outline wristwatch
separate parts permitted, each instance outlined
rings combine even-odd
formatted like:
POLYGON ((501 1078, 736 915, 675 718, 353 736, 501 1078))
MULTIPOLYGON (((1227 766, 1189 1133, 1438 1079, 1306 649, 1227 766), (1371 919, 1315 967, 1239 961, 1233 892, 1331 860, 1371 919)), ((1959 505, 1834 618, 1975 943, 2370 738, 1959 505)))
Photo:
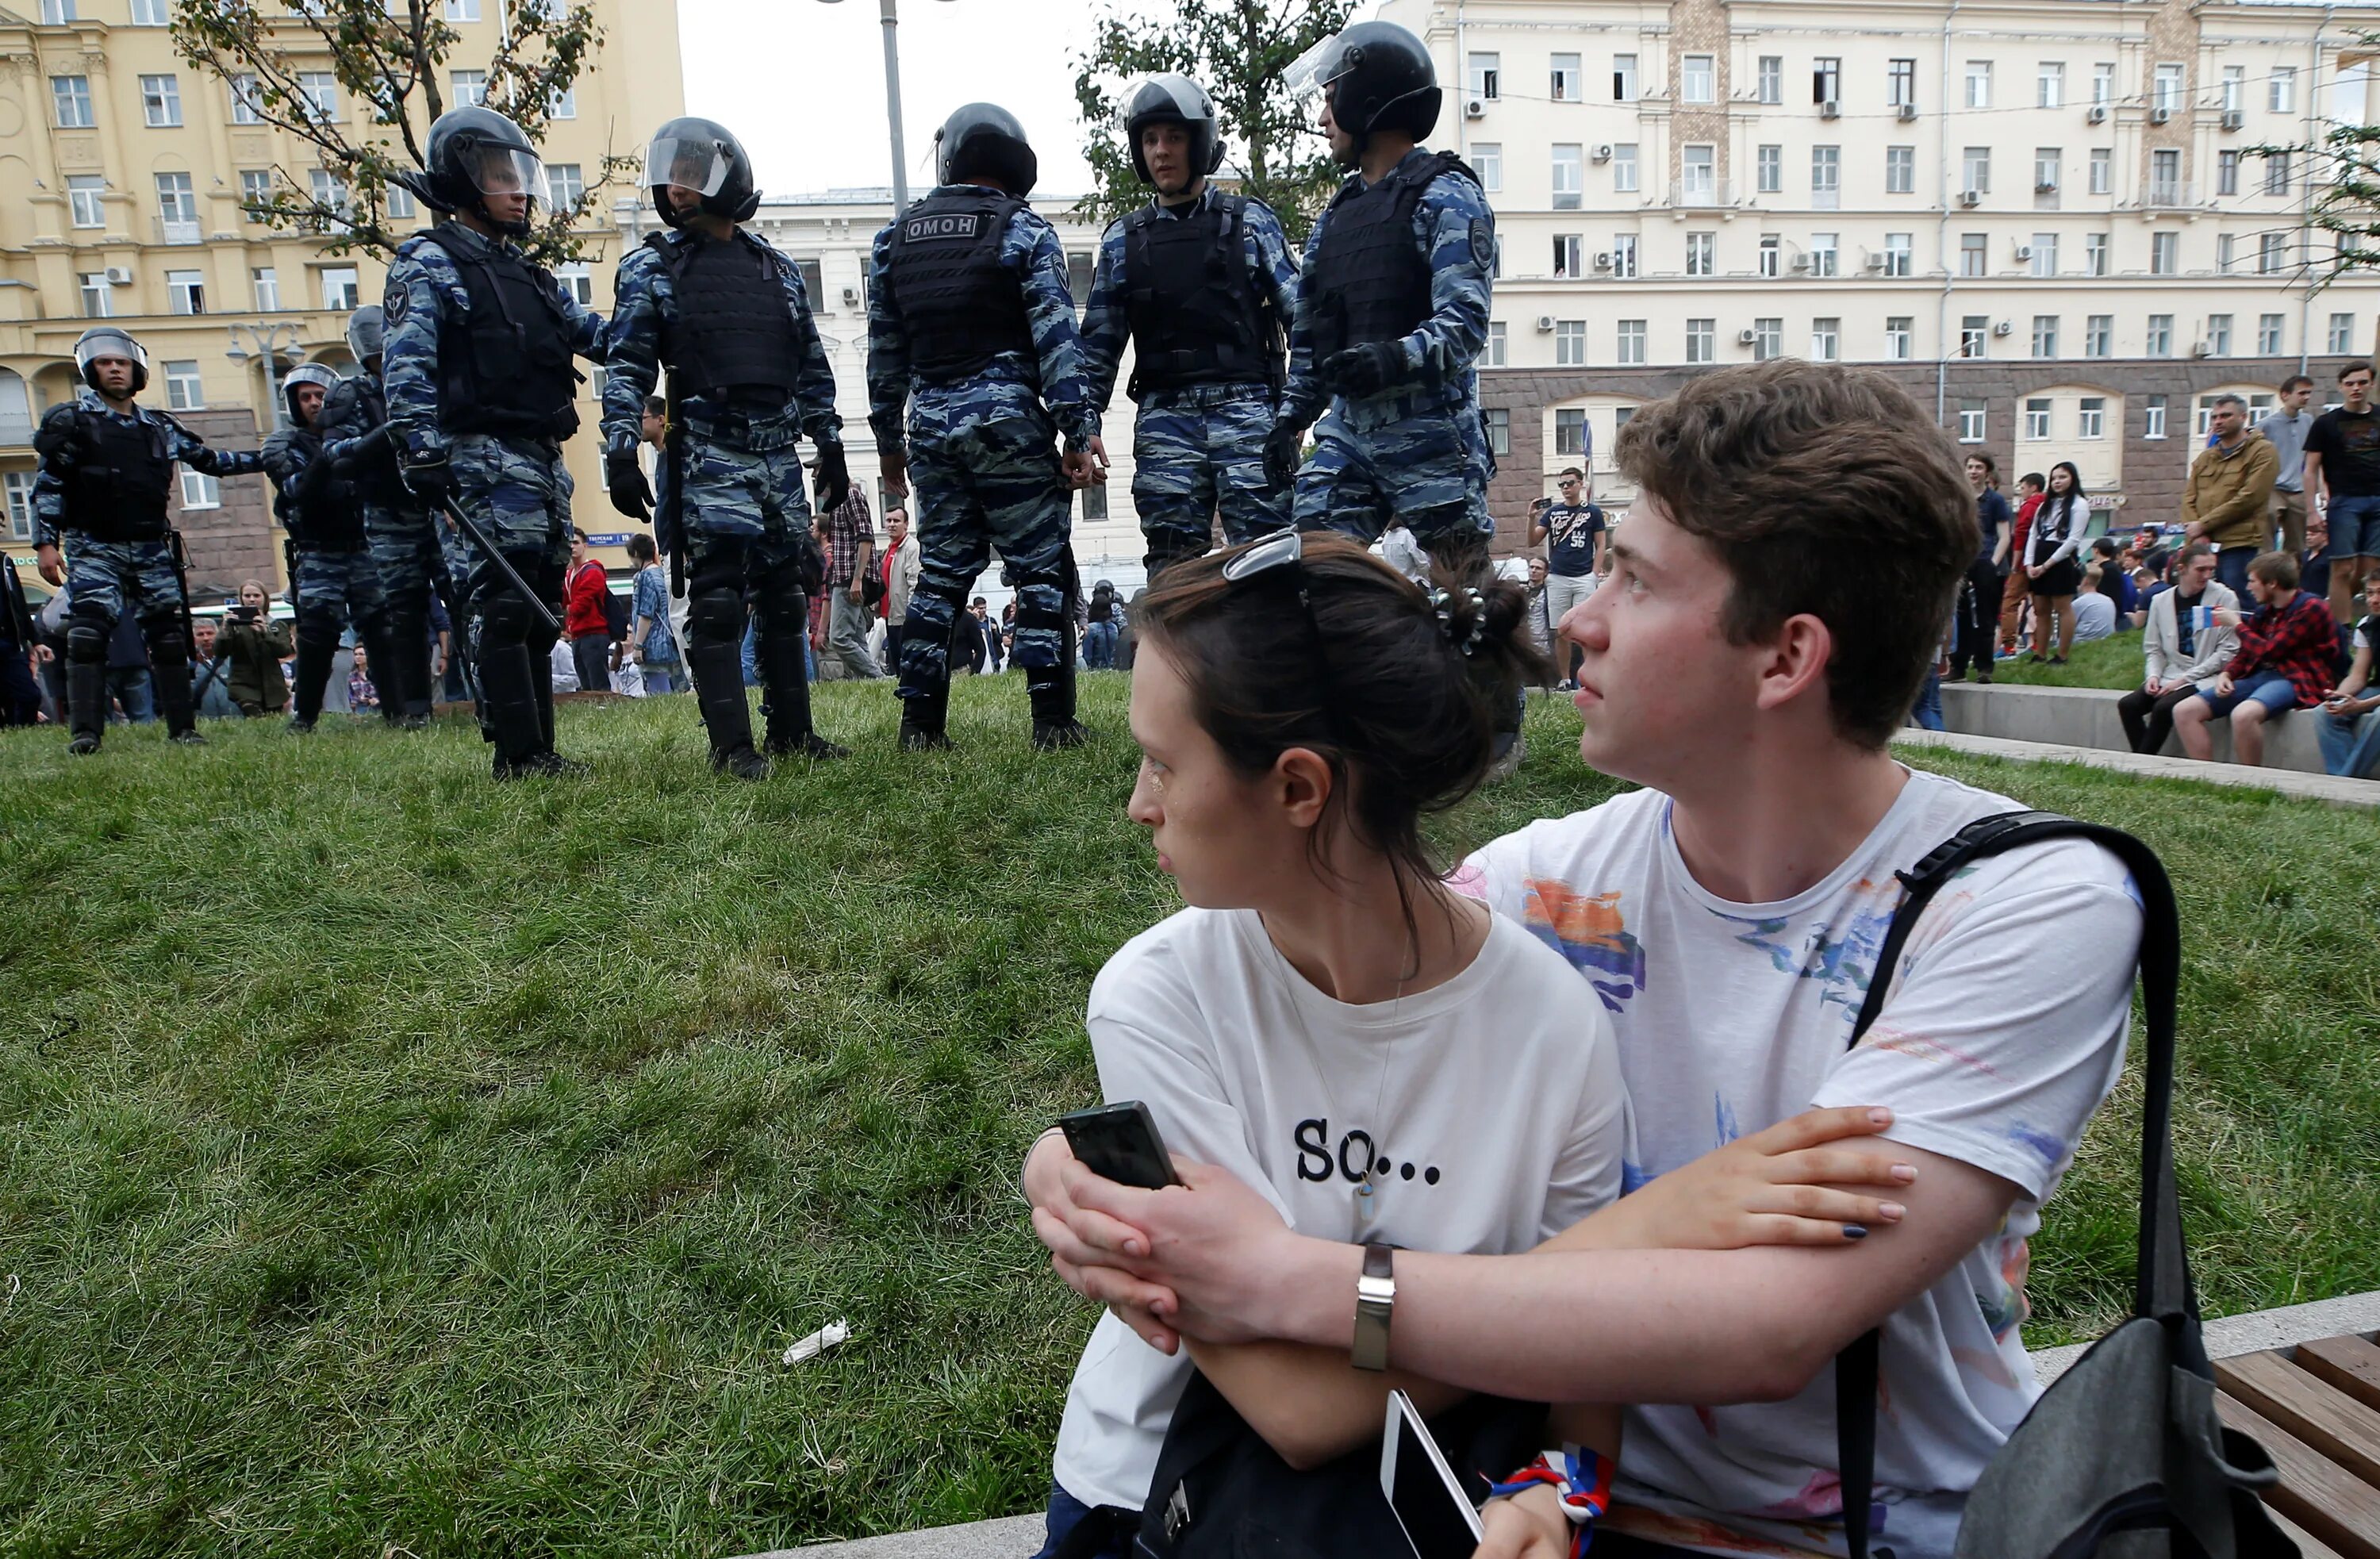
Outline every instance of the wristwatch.
POLYGON ((1358 1369, 1378 1371, 1387 1369, 1390 1321, 1395 1295, 1390 1246, 1375 1242, 1365 1247, 1362 1274, 1358 1277, 1351 1362, 1358 1369))

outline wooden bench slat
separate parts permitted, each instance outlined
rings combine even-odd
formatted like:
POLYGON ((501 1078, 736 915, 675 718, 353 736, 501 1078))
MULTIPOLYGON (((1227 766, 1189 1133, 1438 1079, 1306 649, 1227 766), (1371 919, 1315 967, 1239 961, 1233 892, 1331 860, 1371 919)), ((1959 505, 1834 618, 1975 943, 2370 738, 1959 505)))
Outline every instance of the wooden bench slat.
POLYGON ((2295 1349, 2294 1363, 2374 1409, 2380 1409, 2380 1347, 2360 1337, 2351 1335, 2301 1344, 2295 1349))
POLYGON ((2278 1511, 2268 1506, 2267 1514, 2278 1529, 2296 1544, 2300 1552, 2300 1559, 2340 1559, 2337 1553, 2278 1511))
POLYGON ((2380 1559, 2380 1493, 2286 1431, 2227 1395, 2217 1393, 2216 1406, 2223 1422, 2255 1438, 2271 1455, 2280 1473, 2280 1483, 2265 1495, 2266 1504, 2306 1529, 2344 1559, 2380 1559))
POLYGON ((2380 1411, 2367 1407, 2275 1353, 2265 1352, 2216 1361, 2216 1379, 2223 1390, 2294 1435, 2365 1482, 2380 1487, 2380 1411))

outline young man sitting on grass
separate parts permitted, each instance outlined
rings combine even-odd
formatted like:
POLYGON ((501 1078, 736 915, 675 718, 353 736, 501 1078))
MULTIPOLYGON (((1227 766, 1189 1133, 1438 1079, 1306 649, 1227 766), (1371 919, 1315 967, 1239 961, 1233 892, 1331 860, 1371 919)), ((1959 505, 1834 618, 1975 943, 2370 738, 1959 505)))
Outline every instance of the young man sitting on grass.
MULTIPOLYGON (((1900 893, 1894 878, 1969 822, 2019 804, 1896 762, 1885 744, 1912 704, 1974 549, 1973 505, 1949 442, 1899 387, 1863 371, 1783 360, 1711 371, 1631 420, 1616 457, 1642 494, 1616 544, 1611 580, 1561 625, 1581 649, 1582 756, 1644 788, 1500 838, 1472 857, 1456 880, 1563 953, 1610 1016, 1638 1132, 1632 1187, 1812 1106, 1883 1106, 1892 1125, 1837 1149, 1909 1165, 1903 1216, 1846 1249, 1575 1250, 1486 1257, 1380 1251, 1292 1233, 1264 1199, 1210 1166, 1183 1163, 1186 1188, 1132 1191, 1064 1163, 1035 1221, 1062 1276, 1157 1345, 1273 1338, 1350 1351, 1359 1275, 1390 1265, 1387 1362, 1399 1372, 1528 1399, 1628 1405, 1614 1510, 1596 1553, 1842 1552, 1832 1358, 1872 1325, 1883 1330, 1873 1532, 1901 1559, 1948 1556, 1969 1489, 2038 1393, 2021 1340, 2028 1237, 2121 1065, 2140 916, 2126 871, 2087 843, 2048 842, 1983 860, 1932 902, 1896 969, 1873 965, 1900 893), (1890 980, 1880 1018, 1855 1050, 1848 1036, 1871 979, 1890 980)), ((1489 1554, 1558 1555, 1571 1543, 1550 1486, 1488 1505, 1489 1554)))

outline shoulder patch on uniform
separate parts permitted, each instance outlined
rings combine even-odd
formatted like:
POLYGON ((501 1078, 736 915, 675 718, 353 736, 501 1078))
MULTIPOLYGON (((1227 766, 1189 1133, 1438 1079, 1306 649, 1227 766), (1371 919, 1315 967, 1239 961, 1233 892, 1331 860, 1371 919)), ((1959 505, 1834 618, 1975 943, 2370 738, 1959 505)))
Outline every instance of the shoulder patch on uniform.
POLYGON ((1491 220, 1486 217, 1476 217, 1472 220, 1469 229, 1470 247, 1475 262, 1484 268, 1492 267, 1495 249, 1493 226, 1491 220))
POLYGON ((382 306, 385 325, 395 325, 405 318, 409 307, 409 289, 392 281, 384 288, 382 306))

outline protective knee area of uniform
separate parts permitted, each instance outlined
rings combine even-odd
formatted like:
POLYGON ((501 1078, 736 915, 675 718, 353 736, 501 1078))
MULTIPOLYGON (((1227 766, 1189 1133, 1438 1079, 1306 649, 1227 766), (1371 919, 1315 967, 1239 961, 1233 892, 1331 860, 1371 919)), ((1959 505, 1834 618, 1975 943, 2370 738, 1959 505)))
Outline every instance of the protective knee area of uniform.
POLYGON ((687 582, 687 634, 692 645, 740 644, 746 627, 743 561, 737 553, 710 554, 696 566, 687 582))
POLYGON ((70 664, 104 665, 112 632, 112 626, 94 616, 70 612, 67 635, 67 658, 70 664))
POLYGON ((169 616, 145 616, 140 619, 140 627, 152 665, 187 665, 188 659, 188 646, 180 615, 176 613, 169 616))
POLYGON ((502 593, 483 602, 480 615, 480 648, 483 658, 497 652, 529 646, 532 630, 542 627, 529 603, 509 588, 502 593))

